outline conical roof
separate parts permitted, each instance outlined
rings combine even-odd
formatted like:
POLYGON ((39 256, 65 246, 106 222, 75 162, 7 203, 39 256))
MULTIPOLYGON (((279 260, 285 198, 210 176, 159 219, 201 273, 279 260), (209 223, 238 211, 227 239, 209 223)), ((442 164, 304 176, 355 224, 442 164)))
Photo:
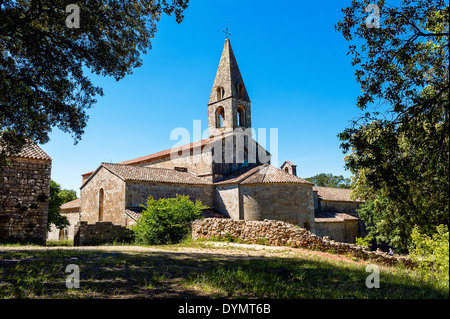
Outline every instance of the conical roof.
POLYGON ((223 50, 217 71, 209 101, 209 103, 217 102, 217 88, 222 87, 224 91, 222 98, 223 99, 231 97, 240 98, 245 100, 250 101, 249 97, 245 88, 244 82, 241 74, 229 40, 228 37, 225 41, 223 50), (242 94, 239 90, 239 86, 243 87, 242 94))

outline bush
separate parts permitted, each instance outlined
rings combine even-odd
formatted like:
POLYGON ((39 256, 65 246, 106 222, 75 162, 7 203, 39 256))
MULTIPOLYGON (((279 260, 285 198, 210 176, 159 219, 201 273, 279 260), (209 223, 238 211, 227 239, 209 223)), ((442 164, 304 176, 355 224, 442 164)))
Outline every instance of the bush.
POLYGON ((439 225, 437 228, 437 232, 430 237, 425 234, 421 234, 416 226, 412 233, 412 246, 410 249, 410 257, 417 263, 417 267, 424 279, 428 280, 442 288, 449 289, 449 236, 448 227, 445 225, 439 225))
POLYGON ((176 198, 166 198, 154 200, 152 196, 148 198, 146 206, 142 206, 144 209, 140 218, 133 229, 135 236, 136 243, 141 244, 153 245, 162 244, 172 244, 177 243, 184 239, 190 232, 190 222, 196 219, 202 218, 202 210, 209 207, 202 205, 201 201, 192 202, 187 195, 177 195, 176 198))
POLYGON ((360 237, 356 237, 356 244, 362 246, 367 247, 371 247, 371 242, 373 239, 373 237, 371 236, 367 236, 364 238, 360 237))

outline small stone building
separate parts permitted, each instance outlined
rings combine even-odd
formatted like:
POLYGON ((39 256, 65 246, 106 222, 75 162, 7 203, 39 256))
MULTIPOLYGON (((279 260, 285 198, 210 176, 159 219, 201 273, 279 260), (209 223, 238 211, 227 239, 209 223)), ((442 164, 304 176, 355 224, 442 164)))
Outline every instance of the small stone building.
POLYGON ((47 234, 47 240, 65 240, 74 238, 74 227, 80 219, 80 199, 76 199, 69 202, 65 203, 61 205, 60 215, 65 217, 69 220, 69 225, 62 229, 58 229, 54 224, 51 225, 50 230, 47 234))
POLYGON ((52 160, 39 146, 30 141, 18 154, 9 158, 10 166, 0 168, 0 241, 14 241, 29 242, 45 244, 47 227, 48 213, 48 204, 50 189, 51 167, 52 160))
POLYGON ((342 242, 354 242, 356 237, 361 237, 364 232, 364 226, 358 216, 357 209, 365 202, 358 200, 354 200, 350 198, 351 189, 313 186, 316 234, 320 236, 327 236, 331 239, 342 242))

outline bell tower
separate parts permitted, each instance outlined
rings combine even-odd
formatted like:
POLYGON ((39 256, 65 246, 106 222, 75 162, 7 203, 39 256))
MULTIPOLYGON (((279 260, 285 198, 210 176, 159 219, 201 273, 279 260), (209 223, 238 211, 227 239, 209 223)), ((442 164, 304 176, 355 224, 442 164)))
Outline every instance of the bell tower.
POLYGON ((208 124, 210 137, 216 137, 226 133, 232 132, 236 128, 246 129, 251 127, 251 103, 237 63, 233 51, 231 47, 229 38, 226 38, 222 54, 216 74, 208 104, 208 124))

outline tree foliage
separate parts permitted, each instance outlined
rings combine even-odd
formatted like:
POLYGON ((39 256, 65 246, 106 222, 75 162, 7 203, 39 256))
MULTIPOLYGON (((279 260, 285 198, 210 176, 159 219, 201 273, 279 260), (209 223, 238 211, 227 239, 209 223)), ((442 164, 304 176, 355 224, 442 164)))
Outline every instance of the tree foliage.
POLYGON ((440 225, 436 227, 436 231, 431 237, 421 233, 420 232, 417 227, 412 230, 412 241, 410 249, 410 256, 416 263, 420 272, 425 279, 430 281, 447 290, 448 294, 449 284, 449 233, 447 225, 440 225))
POLYGON ((49 202, 48 215, 47 230, 50 230, 51 224, 54 224, 59 230, 69 225, 67 217, 60 215, 61 205, 72 200, 77 199, 76 192, 72 190, 61 189, 61 186, 57 183, 51 179, 50 184, 50 193, 49 202))
POLYGON ((158 244, 170 244, 177 243, 186 237, 190 230, 190 222, 196 219, 202 218, 202 210, 209 207, 202 205, 201 201, 192 202, 188 196, 184 195, 177 195, 176 198, 164 198, 157 200, 150 196, 140 218, 137 222, 133 229, 135 233, 135 239, 137 243, 153 245, 158 244))
MULTIPOLYGON (((0 132, 10 132, 9 138, 0 141, 0 149, 8 149, 9 154, 19 151, 28 138, 40 144, 46 143, 49 139, 48 135, 54 126, 72 135, 76 143, 80 140, 88 119, 86 111, 94 105, 96 96, 103 96, 102 88, 94 85, 86 73, 91 72, 96 75, 111 76, 118 80, 129 74, 142 64, 141 55, 151 48, 151 39, 156 31, 156 25, 162 14, 174 14, 178 24, 183 18, 183 11, 187 8, 188 0, 142 0, 138 1, 126 0, 122 1, 108 0, 80 0, 75 2, 79 8, 80 18, 79 28, 67 28, 66 19, 70 13, 66 13, 66 6, 74 2, 69 0, 0 0, 0 132)), ((0 163, 4 163, 5 154, 0 154, 0 163)))
POLYGON ((350 188, 351 186, 351 179, 349 178, 344 178, 342 175, 336 176, 330 173, 321 173, 314 176, 306 178, 305 179, 309 181, 314 183, 317 186, 331 187, 338 188, 350 188))
POLYGON ((377 238, 383 238, 392 243, 405 243, 404 235, 409 238, 415 225, 420 231, 428 234, 433 233, 439 224, 448 224, 449 198, 449 130, 448 119, 449 97, 449 7, 445 1, 435 0, 402 1, 398 7, 379 0, 380 18, 379 28, 370 28, 364 23, 369 14, 364 11, 369 2, 353 0, 351 6, 343 9, 344 19, 337 23, 336 28, 348 40, 354 42, 349 48, 349 54, 353 55, 353 61, 357 82, 361 84, 362 93, 357 100, 357 106, 365 112, 340 134, 341 146, 346 155, 346 166, 354 175, 354 188, 358 196, 372 202, 367 204, 361 216, 366 223, 373 223, 377 238))

